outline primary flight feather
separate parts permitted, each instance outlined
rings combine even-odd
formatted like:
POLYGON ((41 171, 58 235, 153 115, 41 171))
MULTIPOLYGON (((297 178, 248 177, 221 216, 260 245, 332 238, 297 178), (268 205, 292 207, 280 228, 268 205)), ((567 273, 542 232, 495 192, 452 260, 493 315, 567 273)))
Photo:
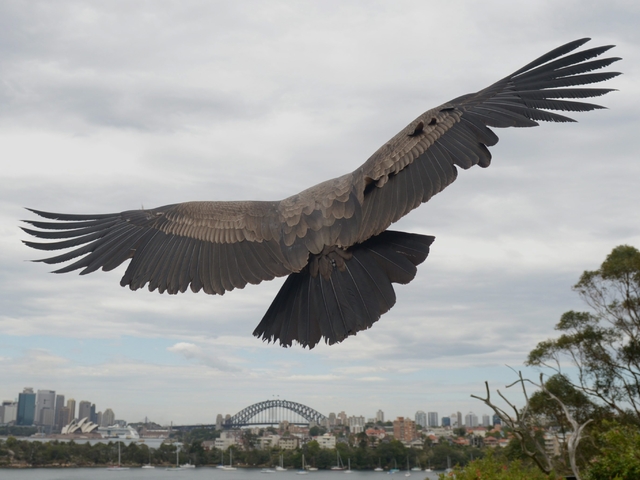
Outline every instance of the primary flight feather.
POLYGON ((50 264, 73 261, 54 273, 62 273, 80 269, 82 275, 101 269, 108 271, 131 259, 120 283, 134 290, 143 287, 173 294, 190 289, 214 295, 281 276, 289 276, 253 334, 289 347, 294 340, 312 349, 323 337, 330 345, 369 327, 394 305, 396 298, 392 283, 408 284, 416 275, 417 266, 425 260, 434 237, 386 230, 393 223, 450 185, 457 177, 457 167, 490 166, 491 155, 487 147, 497 144, 498 138, 489 127, 533 127, 538 121, 571 122, 575 120, 552 111, 577 112, 603 108, 580 99, 604 95, 612 89, 581 87, 614 78, 619 72, 597 72, 620 58, 595 59, 613 46, 596 47, 572 53, 590 39, 579 39, 555 49, 481 91, 456 98, 419 116, 379 149, 357 170, 314 186, 281 201, 187 202, 146 210, 134 210, 111 214, 61 214, 30 210, 51 221, 25 221, 35 228, 22 228, 26 233, 49 242, 24 242, 38 250, 72 250, 40 261, 50 264))

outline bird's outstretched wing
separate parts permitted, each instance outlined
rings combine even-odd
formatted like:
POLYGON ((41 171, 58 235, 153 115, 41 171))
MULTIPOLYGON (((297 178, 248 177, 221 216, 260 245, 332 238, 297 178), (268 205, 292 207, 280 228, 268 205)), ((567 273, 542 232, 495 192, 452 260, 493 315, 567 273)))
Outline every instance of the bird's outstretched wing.
MULTIPOLYGON (((582 87, 614 78, 619 72, 593 72, 611 64, 620 58, 595 59, 613 46, 596 47, 572 53, 590 39, 580 39, 557 48, 483 90, 460 97, 422 114, 378 150, 358 169, 341 177, 324 182, 283 200, 272 202, 190 202, 157 208, 102 215, 70 215, 32 211, 50 221, 26 221, 36 228, 23 228, 29 235, 53 242, 25 242, 28 246, 42 250, 72 249, 64 254, 40 260, 52 264, 79 259, 55 272, 60 273, 80 269, 82 275, 99 269, 109 270, 132 259, 120 283, 134 289, 148 285, 149 289, 177 293, 188 289, 215 294, 293 273, 317 277, 319 271, 307 267, 310 261, 328 265, 337 272, 333 256, 337 249, 345 252, 348 261, 370 255, 358 253, 358 246, 379 235, 393 223, 452 183, 457 178, 457 167, 489 166, 491 158, 488 148, 499 140, 490 127, 529 127, 538 125, 537 121, 570 122, 571 118, 551 111, 577 112, 603 108, 580 100, 607 94, 611 89, 582 87)), ((259 326, 257 334, 276 341, 285 330, 286 344, 299 339, 285 323, 297 321, 291 312, 301 310, 301 303, 291 309, 285 302, 315 301, 317 307, 326 301, 309 290, 303 296, 301 288, 322 287, 323 282, 297 277, 295 284, 288 282, 283 289, 293 292, 288 301, 282 292, 259 326)), ((345 327, 340 335, 320 334, 331 343, 370 326, 389 306, 376 306, 365 322, 351 321, 354 327, 345 327)), ((417 239, 422 244, 423 256, 409 257, 415 266, 426 258, 431 240, 417 239)), ((326 315, 316 318, 317 322, 334 321, 334 310, 325 304, 326 315)), ((346 301, 347 295, 336 295, 336 305, 346 301)), ((320 337, 315 337, 301 342, 312 346, 320 337)), ((388 274, 389 284, 402 276, 388 274)), ((331 328, 314 328, 314 332, 330 332, 331 328)), ((406 256, 405 246, 396 253, 406 256)))

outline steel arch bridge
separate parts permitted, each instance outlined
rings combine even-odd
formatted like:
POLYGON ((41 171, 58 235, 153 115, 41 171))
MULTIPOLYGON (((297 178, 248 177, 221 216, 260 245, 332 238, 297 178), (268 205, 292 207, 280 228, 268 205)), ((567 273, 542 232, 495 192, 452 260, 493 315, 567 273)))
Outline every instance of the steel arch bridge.
POLYGON ((235 428, 252 425, 270 425, 277 424, 286 421, 291 424, 300 425, 307 425, 313 422, 320 424, 327 418, 324 415, 309 407, 295 402, 280 399, 264 401, 248 406, 230 418, 223 422, 222 426, 226 429, 235 428))

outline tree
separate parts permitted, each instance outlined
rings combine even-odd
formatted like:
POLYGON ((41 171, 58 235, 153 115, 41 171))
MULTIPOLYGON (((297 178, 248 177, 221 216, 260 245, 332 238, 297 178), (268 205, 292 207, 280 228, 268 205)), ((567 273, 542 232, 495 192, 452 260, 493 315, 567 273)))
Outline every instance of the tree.
POLYGON ((584 271, 579 281, 573 288, 592 310, 591 312, 579 312, 571 311, 564 313, 555 328, 562 333, 558 338, 540 342, 529 355, 525 364, 535 366, 546 366, 562 374, 561 364, 567 358, 577 369, 577 378, 571 385, 589 396, 597 398, 620 417, 640 424, 640 252, 632 246, 623 245, 613 249, 597 271, 584 271))
POLYGON ((630 480, 640 478, 640 431, 632 426, 624 426, 614 422, 605 424, 609 428, 605 431, 597 433, 595 437, 596 442, 600 448, 600 453, 591 464, 585 476, 586 480, 595 480, 609 478, 620 480, 630 480))

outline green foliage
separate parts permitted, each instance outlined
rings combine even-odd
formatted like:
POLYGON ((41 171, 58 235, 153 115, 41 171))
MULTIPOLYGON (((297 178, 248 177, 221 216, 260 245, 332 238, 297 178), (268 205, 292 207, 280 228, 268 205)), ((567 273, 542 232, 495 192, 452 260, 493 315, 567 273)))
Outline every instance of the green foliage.
POLYGON ((578 370, 578 380, 572 386, 585 394, 602 402, 618 416, 627 417, 626 421, 640 423, 640 252, 634 247, 623 245, 613 249, 597 271, 584 271, 579 281, 573 288, 591 308, 593 312, 580 312, 570 311, 563 314, 555 329, 562 333, 558 338, 543 341, 529 354, 526 364, 536 366, 547 366, 559 372, 562 361, 568 359, 578 370))
POLYGON ((584 480, 599 480, 604 479, 627 480, 640 479, 640 431, 637 427, 610 422, 605 424, 609 428, 606 432, 597 433, 595 440, 600 449, 600 454, 593 459, 584 476, 584 480))
POLYGON ((490 452, 484 458, 473 461, 463 468, 459 467, 454 468, 452 472, 440 474, 438 479, 445 480, 455 478, 455 480, 476 480, 480 479, 501 480, 558 480, 560 477, 554 474, 548 475, 544 474, 537 468, 523 464, 517 460, 509 463, 490 452))

